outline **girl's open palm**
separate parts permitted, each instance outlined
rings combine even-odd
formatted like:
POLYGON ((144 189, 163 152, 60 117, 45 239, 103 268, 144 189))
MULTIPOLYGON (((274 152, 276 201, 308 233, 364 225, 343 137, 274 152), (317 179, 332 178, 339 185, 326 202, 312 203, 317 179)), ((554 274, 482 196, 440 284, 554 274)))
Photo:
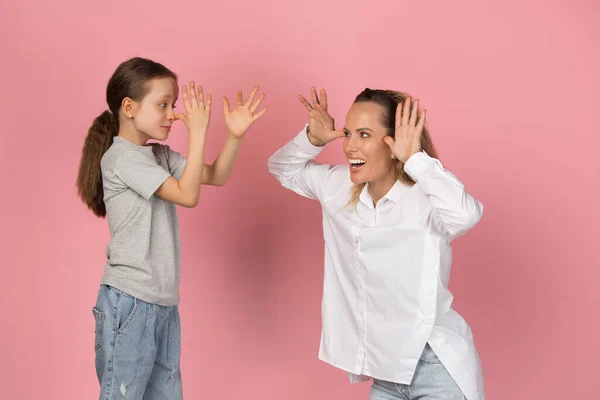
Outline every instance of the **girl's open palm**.
POLYGON ((255 86, 249 96, 245 103, 243 100, 243 95, 241 90, 238 91, 237 96, 237 102, 236 106, 232 111, 231 109, 229 101, 227 97, 223 97, 225 123, 228 130, 232 135, 238 138, 242 138, 254 122, 255 122, 267 112, 267 108, 262 109, 259 113, 255 113, 266 95, 262 94, 254 102, 254 99, 259 89, 259 86, 255 86))

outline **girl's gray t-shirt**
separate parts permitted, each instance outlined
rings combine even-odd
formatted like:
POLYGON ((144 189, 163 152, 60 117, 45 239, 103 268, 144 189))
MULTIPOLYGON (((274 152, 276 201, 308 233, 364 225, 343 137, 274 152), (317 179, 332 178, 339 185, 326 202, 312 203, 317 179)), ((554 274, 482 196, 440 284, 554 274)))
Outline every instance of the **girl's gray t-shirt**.
POLYGON ((101 283, 117 288, 145 302, 166 306, 179 304, 180 262, 180 250, 179 227, 175 204, 162 199, 153 194, 170 175, 180 180, 185 166, 186 159, 165 145, 157 144, 138 146, 117 135, 101 161, 104 200, 111 238, 106 250, 107 260, 101 283))

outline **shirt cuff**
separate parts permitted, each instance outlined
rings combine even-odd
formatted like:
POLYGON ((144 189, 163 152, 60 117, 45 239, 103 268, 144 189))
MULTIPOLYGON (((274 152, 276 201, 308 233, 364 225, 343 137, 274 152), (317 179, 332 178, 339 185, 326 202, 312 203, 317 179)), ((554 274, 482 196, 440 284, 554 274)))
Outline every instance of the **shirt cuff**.
POLYGON ((417 181, 419 176, 421 175, 430 168, 435 165, 440 168, 443 169, 440 161, 434 158, 429 156, 425 151, 421 151, 412 155, 407 161, 404 166, 404 170, 413 180, 417 181))
POLYGON ((308 124, 306 124, 304 128, 296 137, 293 141, 296 145, 308 155, 314 158, 324 149, 324 146, 314 146, 309 140, 307 134, 308 124))

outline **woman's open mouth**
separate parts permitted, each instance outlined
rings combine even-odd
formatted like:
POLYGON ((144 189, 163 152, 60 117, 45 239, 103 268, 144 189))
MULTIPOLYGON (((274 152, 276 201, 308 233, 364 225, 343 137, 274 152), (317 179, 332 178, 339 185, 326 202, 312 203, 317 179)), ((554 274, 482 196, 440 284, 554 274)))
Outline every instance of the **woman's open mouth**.
POLYGON ((350 171, 352 172, 356 172, 363 168, 366 163, 366 161, 362 159, 351 159, 349 160, 350 166, 350 171))

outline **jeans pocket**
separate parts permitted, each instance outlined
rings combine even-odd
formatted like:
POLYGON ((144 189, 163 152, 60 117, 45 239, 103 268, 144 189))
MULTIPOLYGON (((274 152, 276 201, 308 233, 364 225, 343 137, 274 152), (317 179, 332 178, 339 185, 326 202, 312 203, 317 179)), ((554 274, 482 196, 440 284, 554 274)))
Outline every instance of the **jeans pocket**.
POLYGON ((139 300, 121 291, 118 302, 117 307, 118 322, 116 334, 119 335, 123 333, 131 323, 135 316, 139 307, 139 300))
POLYGON ((93 306, 92 311, 95 322, 95 351, 98 351, 102 347, 103 343, 103 328, 105 316, 104 312, 93 306))

